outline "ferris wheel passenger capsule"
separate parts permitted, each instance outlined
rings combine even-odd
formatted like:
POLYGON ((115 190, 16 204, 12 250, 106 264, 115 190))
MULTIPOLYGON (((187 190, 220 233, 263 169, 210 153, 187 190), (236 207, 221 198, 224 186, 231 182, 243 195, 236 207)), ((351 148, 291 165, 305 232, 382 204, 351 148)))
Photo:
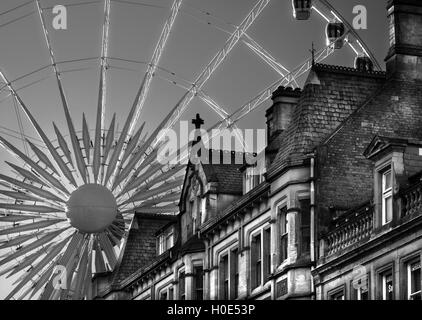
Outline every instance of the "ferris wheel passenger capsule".
POLYGON ((343 23, 341 22, 331 22, 327 24, 326 31, 327 45, 331 44, 329 43, 334 43, 334 48, 336 49, 340 49, 342 48, 344 44, 344 40, 342 37, 344 36, 345 32, 345 27, 343 23))
POLYGON ((300 20, 307 20, 310 18, 312 5, 312 0, 292 0, 293 11, 293 15, 295 19, 300 20))
POLYGON ((372 72, 374 68, 374 66, 373 62, 368 56, 364 55, 360 55, 355 58, 354 66, 355 64, 355 69, 365 72, 372 72))

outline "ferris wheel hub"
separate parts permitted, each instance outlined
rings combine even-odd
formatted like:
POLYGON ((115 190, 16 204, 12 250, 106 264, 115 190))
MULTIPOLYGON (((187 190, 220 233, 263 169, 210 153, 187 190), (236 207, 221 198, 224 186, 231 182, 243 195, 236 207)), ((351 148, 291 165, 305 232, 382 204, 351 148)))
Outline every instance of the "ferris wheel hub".
POLYGON ((84 233, 95 233, 103 231, 113 223, 117 215, 117 202, 112 192, 102 185, 94 184, 87 184, 80 187, 72 193, 69 200, 68 199, 66 214, 72 226, 80 231, 84 233))

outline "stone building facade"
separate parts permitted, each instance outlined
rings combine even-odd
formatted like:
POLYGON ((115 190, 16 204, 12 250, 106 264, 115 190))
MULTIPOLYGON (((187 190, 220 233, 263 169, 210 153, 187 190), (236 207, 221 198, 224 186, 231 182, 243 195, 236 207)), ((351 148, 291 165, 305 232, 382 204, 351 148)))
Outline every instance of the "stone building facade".
POLYGON ((97 299, 177 300, 292 299, 421 299, 422 219, 422 2, 418 0, 389 0, 388 5, 390 48, 386 61, 386 72, 317 64, 313 66, 303 89, 279 88, 273 95, 273 104, 267 112, 268 143, 265 152, 265 175, 247 164, 231 161, 238 155, 229 153, 230 162, 217 165, 200 163, 187 166, 179 213, 176 217, 161 217, 137 213, 123 254, 114 273, 98 275, 94 281, 97 299))

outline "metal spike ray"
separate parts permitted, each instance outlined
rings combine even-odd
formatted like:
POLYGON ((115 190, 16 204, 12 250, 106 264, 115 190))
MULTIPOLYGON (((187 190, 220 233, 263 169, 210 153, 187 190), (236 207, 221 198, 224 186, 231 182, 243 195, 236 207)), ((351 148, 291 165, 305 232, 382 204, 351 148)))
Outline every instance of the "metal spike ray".
MULTIPOLYGON (((145 123, 143 123, 143 124, 137 132, 129 141, 124 153, 122 160, 120 161, 120 165, 117 171, 117 175, 121 171, 123 166, 125 162, 129 157, 132 153, 132 152, 136 147, 144 127, 145 123)), ((113 184, 112 189, 113 190, 116 188, 119 182, 119 181, 116 176, 116 178, 113 184)))
POLYGON ((132 153, 138 144, 139 140, 145 126, 145 122, 144 122, 134 136, 129 141, 127 146, 123 157, 121 162, 121 166, 123 165, 132 153))
MULTIPOLYGON (((142 157, 146 156, 145 153, 149 147, 154 141, 158 134, 169 120, 177 108, 178 106, 177 104, 167 115, 150 136, 145 143, 144 142, 137 152, 130 160, 129 162, 115 179, 119 184, 125 180, 129 175, 133 169, 137 166, 142 157)), ((124 185, 123 188, 124 190, 124 185)))
POLYGON ((87 177, 86 168, 82 153, 78 139, 76 133, 69 110, 68 105, 67 99, 65 95, 61 79, 60 74, 57 68, 57 64, 54 55, 48 33, 43 15, 43 11, 40 5, 39 0, 36 0, 36 3, 43 31, 44 36, 49 53, 51 62, 56 78, 57 83, 59 90, 61 100, 65 115, 66 120, 73 149, 75 156, 78 169, 82 179, 83 179, 84 183, 87 183, 87 177))
POLYGON ((111 5, 110 0, 104 0, 104 18, 102 39, 101 60, 101 64, 100 79, 98 101, 96 124, 95 134, 93 164, 94 181, 98 184, 98 179, 101 162, 101 149, 102 141, 101 136, 104 129, 105 108, 106 102, 106 80, 107 64, 109 35, 110 17, 110 13, 111 5))
MULTIPOLYGON (((43 189, 35 187, 35 186, 25 183, 9 177, 2 174, 0 174, 0 180, 6 181, 7 182, 15 186, 26 190, 33 194, 44 199, 45 199, 62 203, 65 203, 65 201, 59 197, 52 193, 43 189)), ((34 201, 40 201, 40 199, 36 200, 34 201)))
POLYGON ((107 271, 106 265, 102 254, 102 251, 99 245, 98 240, 95 240, 94 244, 95 250, 95 268, 99 274, 107 271))
POLYGON ((33 242, 12 254, 8 256, 0 261, 0 266, 1 266, 22 256, 27 253, 44 245, 45 245, 61 234, 67 230, 67 228, 62 229, 45 235, 39 239, 33 242))
POLYGON ((4 222, 13 223, 30 220, 38 219, 42 218, 40 216, 36 215, 24 215, 21 213, 19 214, 11 214, 4 216, 0 215, 0 222, 4 222))
POLYGON ((59 146, 67 160, 69 164, 73 167, 73 163, 71 153, 66 141, 60 131, 57 127, 55 123, 53 122, 54 131, 55 131, 59 145, 59 146))
MULTIPOLYGON (((28 231, 38 230, 39 229, 46 228, 55 224, 57 224, 61 222, 66 221, 65 219, 50 219, 52 220, 47 220, 16 226, 11 228, 3 229, 0 230, 0 236, 23 232, 28 231)), ((1 204, 0 207, 1 209, 1 204)))
POLYGON ((88 268, 89 250, 89 243, 87 243, 84 248, 82 254, 82 255, 78 263, 78 270, 76 271, 76 275, 71 286, 73 290, 72 295, 72 300, 80 300, 82 295, 83 287, 84 283, 82 282, 85 280, 86 274, 88 268))
POLYGON ((40 185, 41 186, 45 186, 45 183, 41 180, 33 173, 7 161, 4 162, 13 169, 20 175, 23 177, 23 178, 36 183, 40 185))
POLYGON ((6 277, 9 278, 14 275, 28 267, 35 261, 43 255, 44 253, 54 244, 50 243, 48 244, 47 244, 41 249, 27 256, 22 259, 15 265, 11 266, 2 272, 0 273, 0 277, 1 276, 10 272, 10 274, 6 277))
POLYGON ((85 149, 86 160, 88 165, 89 165, 90 161, 90 157, 91 141, 88 126, 85 115, 85 113, 83 113, 83 130, 82 132, 84 149, 85 149))
MULTIPOLYGON (((58 264, 64 266, 67 272, 67 280, 71 279, 70 264, 73 263, 75 257, 81 248, 84 239, 83 235, 77 232, 73 236, 69 244, 61 257, 58 261, 58 264)), ((56 292, 52 282, 48 282, 47 286, 45 288, 40 296, 39 300, 47 300, 51 298, 56 292)))
POLYGON ((148 199, 152 197, 171 190, 181 186, 182 183, 184 179, 184 176, 173 181, 165 183, 156 188, 152 189, 143 188, 137 192, 131 197, 123 203, 123 205, 129 203, 136 202, 148 199))
MULTIPOLYGON (((152 178, 148 181, 148 185, 152 187, 153 186, 172 177, 176 176, 177 173, 183 169, 184 169, 184 166, 180 165, 176 165, 176 166, 170 168, 166 171, 159 174, 154 177, 151 175, 152 178)), ((133 177, 126 185, 125 190, 124 188, 120 194, 115 198, 119 199, 124 194, 129 192, 134 189, 139 187, 145 182, 142 177, 133 177)))
POLYGON ((37 164, 32 160, 15 147, 2 137, 0 135, 0 145, 2 145, 7 149, 11 151, 24 161, 36 172, 46 180, 52 185, 59 190, 60 190, 66 194, 69 194, 69 192, 58 180, 53 177, 37 164))
POLYGON ((22 211, 34 213, 45 213, 45 214, 49 213, 64 212, 64 210, 51 207, 34 205, 13 204, 10 204, 0 203, 0 209, 13 210, 18 211, 22 211))
POLYGON ((155 206, 161 203, 174 202, 180 200, 181 192, 174 192, 166 195, 157 197, 147 201, 143 202, 141 206, 136 207, 134 210, 137 211, 137 210, 142 208, 145 207, 155 206))
POLYGON ((37 232, 36 233, 21 235, 14 238, 10 239, 6 242, 2 243, 0 246, 0 250, 14 246, 17 246, 22 244, 29 240, 39 236, 40 234, 41 233, 37 232))
POLYGON ((116 266, 117 260, 116 254, 112 245, 109 239, 105 233, 104 232, 100 234, 99 233, 98 239, 102 249, 103 249, 109 263, 111 270, 114 270, 115 266, 116 266))
POLYGON ((166 44, 179 11, 182 1, 183 0, 175 0, 173 3, 170 16, 166 21, 153 55, 151 62, 149 63, 147 71, 141 83, 141 85, 136 95, 135 99, 125 123, 117 145, 108 167, 105 179, 104 184, 107 185, 109 178, 114 174, 123 154, 124 143, 128 137, 130 137, 136 124, 138 118, 146 99, 152 80, 155 71, 160 60, 166 44))
POLYGON ((27 139, 26 140, 26 141, 32 150, 41 162, 42 162, 51 170, 56 174, 59 175, 59 174, 54 166, 49 159, 43 152, 27 139))
POLYGON ((108 132, 105 141, 103 157, 103 163, 106 163, 108 158, 108 156, 112 148, 113 143, 114 139, 114 135, 116 118, 116 113, 114 113, 108 132))
POLYGON ((46 266, 51 263, 53 258, 58 255, 70 239, 70 237, 67 237, 67 238, 63 240, 59 243, 53 247, 51 249, 43 259, 33 267, 30 272, 26 275, 24 279, 19 282, 8 295, 4 300, 8 300, 14 296, 21 289, 39 272, 46 266))
POLYGON ((171 213, 175 213, 179 211, 179 207, 175 204, 171 205, 164 206, 150 207, 140 207, 136 209, 139 210, 143 213, 146 214, 158 214, 171 213))
POLYGON ((37 280, 35 285, 32 286, 31 291, 32 291, 30 296, 29 299, 32 299, 42 288, 49 280, 52 275, 54 270, 56 267, 56 263, 52 263, 50 267, 48 268, 46 272, 43 273, 41 277, 37 280))
MULTIPOLYGON (((18 102, 20 107, 21 107, 39 136, 42 140, 44 144, 53 158, 62 170, 63 164, 61 157, 57 153, 57 152, 50 141, 33 116, 13 87, 7 80, 3 73, 0 70, 0 77, 7 83, 8 88, 14 96, 18 102)), ((72 178, 68 177, 66 172, 62 172, 68 179, 72 178)))

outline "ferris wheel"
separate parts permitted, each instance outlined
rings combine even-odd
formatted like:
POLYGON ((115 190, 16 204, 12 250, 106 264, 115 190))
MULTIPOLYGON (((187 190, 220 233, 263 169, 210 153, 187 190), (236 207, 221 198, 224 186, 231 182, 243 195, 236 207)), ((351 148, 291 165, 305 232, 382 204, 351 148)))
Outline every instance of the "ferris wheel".
MULTIPOLYGON (((42 7, 42 0, 27 1, 16 7, 0 13, 3 18, 24 7, 32 8, 31 14, 37 15, 40 20, 46 48, 50 63, 11 80, 2 68, 0 72, 0 101, 10 100, 17 110, 24 113, 37 134, 36 140, 26 136, 18 113, 19 131, 0 129, 0 145, 16 157, 17 163, 6 162, 14 174, 8 175, 0 173, 0 273, 2 277, 18 276, 7 298, 74 299, 92 299, 91 279, 95 274, 113 271, 118 265, 135 212, 154 214, 177 214, 184 174, 184 163, 162 165, 157 159, 158 150, 166 143, 165 132, 175 126, 194 99, 200 99, 222 119, 209 129, 235 129, 238 122, 266 103, 279 86, 298 86, 298 80, 309 71, 313 64, 322 62, 335 52, 349 47, 356 54, 355 67, 369 71, 381 68, 369 48, 342 15, 326 0, 292 0, 293 16, 298 24, 312 18, 321 18, 326 25, 325 29, 327 42, 308 59, 293 69, 288 69, 247 32, 270 2, 270 0, 258 0, 239 25, 232 24, 207 11, 187 6, 180 0, 176 0, 166 9, 170 11, 150 60, 143 62, 147 69, 141 80, 132 105, 121 130, 117 134, 115 114, 110 123, 106 123, 106 94, 108 87, 108 74, 117 58, 109 55, 110 22, 113 12, 113 4, 118 3, 130 6, 155 6, 138 1, 110 0, 75 2, 70 5, 81 6, 96 3, 104 6, 100 56, 95 58, 99 62, 98 101, 96 108, 96 122, 90 125, 84 116, 80 130, 76 129, 63 83, 63 65, 69 62, 57 60, 45 19, 45 11, 50 8, 42 7), (203 90, 207 82, 239 43, 243 44, 276 72, 280 78, 230 114, 203 90), (194 16, 197 20, 228 35, 227 41, 192 82, 182 79, 159 64, 175 23, 182 11, 194 16), (55 137, 47 136, 30 103, 22 98, 21 91, 43 80, 43 78, 18 88, 19 81, 48 69, 56 83, 67 127, 62 129, 54 125, 55 137), (169 111, 151 134, 144 134, 144 125, 138 123, 155 77, 159 77, 185 90, 185 94, 169 111), (24 140, 24 151, 18 148, 5 137, 9 135, 24 140), (56 283, 59 273, 66 273, 65 282, 56 283)), ((28 13, 0 24, 2 28, 26 18, 28 13)), ((170 159, 180 154, 178 150, 170 159)))

